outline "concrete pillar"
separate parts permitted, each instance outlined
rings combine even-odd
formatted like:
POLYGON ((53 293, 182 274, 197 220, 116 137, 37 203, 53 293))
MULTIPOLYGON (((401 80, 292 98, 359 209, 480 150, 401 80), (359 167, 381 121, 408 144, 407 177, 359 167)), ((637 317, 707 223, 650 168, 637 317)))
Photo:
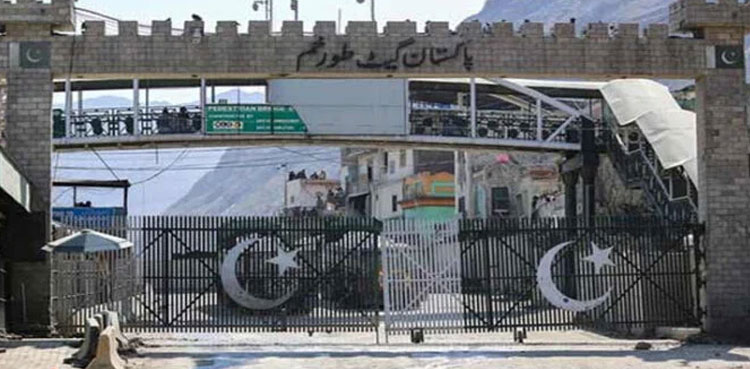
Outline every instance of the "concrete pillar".
MULTIPOLYGON (((711 69, 697 79, 697 120, 700 190, 699 204, 701 220, 705 222, 707 231, 704 247, 706 252, 707 307, 706 328, 710 333, 725 336, 746 336, 750 329, 750 248, 750 128, 748 124, 748 87, 744 82, 744 69, 711 69)), ((703 33, 708 45, 743 45, 745 31, 741 28, 727 28, 706 28, 703 33)))
POLYGON ((65 116, 64 114, 65 122, 65 137, 69 136, 71 131, 71 121, 73 105, 72 86, 71 80, 68 78, 65 82, 65 116))
POLYGON ((133 134, 137 136, 141 134, 140 123, 140 85, 138 79, 133 79, 133 134))
POLYGON ((582 150, 583 164, 581 172, 581 176, 583 181, 583 215, 587 225, 592 225, 596 212, 596 179, 599 163, 599 156, 597 151, 594 127, 594 123, 590 119, 582 118, 582 150))
POLYGON ((471 133, 471 137, 476 138, 477 136, 477 101, 476 82, 476 78, 470 78, 470 113, 471 133))
MULTIPOLYGON (((576 229, 577 223, 577 208, 578 202, 577 195, 580 176, 580 170, 574 170, 562 174, 562 179, 564 184, 565 204, 565 226, 569 229, 568 238, 572 240, 577 237, 577 233, 576 229)), ((565 275, 569 276, 565 280, 564 291, 566 295, 574 298, 578 297, 577 291, 576 264, 576 255, 573 253, 568 253, 564 258, 565 275)))
POLYGON ((205 113, 207 101, 207 86, 206 79, 202 78, 200 82, 200 105, 202 121, 201 128, 202 132, 206 132, 205 124, 206 122, 206 115, 205 113))
POLYGON ((472 163, 472 157, 470 152, 464 152, 464 164, 466 180, 465 181, 465 206, 467 217, 468 218, 472 219, 476 217, 475 211, 474 190, 473 172, 472 163))
POLYGON ((7 75, 7 86, 8 100, 6 116, 7 151, 20 168, 23 173, 32 183, 32 211, 50 214, 51 168, 51 159, 52 151, 51 140, 52 102, 53 90, 52 75, 48 69, 19 69, 11 69, 7 75))

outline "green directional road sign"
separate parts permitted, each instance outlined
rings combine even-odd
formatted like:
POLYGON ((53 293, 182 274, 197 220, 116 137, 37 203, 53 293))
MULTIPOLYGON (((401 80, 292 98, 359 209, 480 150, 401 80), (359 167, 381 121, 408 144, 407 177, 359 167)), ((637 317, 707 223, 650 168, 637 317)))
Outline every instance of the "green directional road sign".
POLYGON ((224 104, 206 105, 206 134, 303 134, 307 132, 307 127, 295 109, 290 106, 252 105, 224 104))

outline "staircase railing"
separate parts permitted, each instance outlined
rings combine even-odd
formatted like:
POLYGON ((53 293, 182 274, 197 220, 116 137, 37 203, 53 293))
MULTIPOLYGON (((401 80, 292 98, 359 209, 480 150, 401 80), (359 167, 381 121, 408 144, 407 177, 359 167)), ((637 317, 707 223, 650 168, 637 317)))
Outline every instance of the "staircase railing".
POLYGON ((681 168, 673 169, 664 169, 655 151, 639 131, 635 140, 630 140, 626 143, 618 133, 619 128, 610 121, 608 127, 602 135, 609 156, 616 170, 625 184, 629 187, 642 189, 649 202, 661 216, 671 219, 697 219, 698 209, 698 192, 696 187, 681 168))

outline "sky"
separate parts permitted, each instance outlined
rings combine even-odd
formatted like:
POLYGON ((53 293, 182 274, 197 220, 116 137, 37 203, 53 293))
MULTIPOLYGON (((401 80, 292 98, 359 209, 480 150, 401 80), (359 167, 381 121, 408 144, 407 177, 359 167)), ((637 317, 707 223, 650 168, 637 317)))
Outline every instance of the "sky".
MULTIPOLYGON (((130 0, 126 1, 78 0, 76 6, 97 11, 124 20, 136 20, 148 24, 152 20, 160 20, 171 18, 175 27, 181 27, 182 21, 190 19, 192 14, 199 14, 207 24, 207 29, 211 29, 217 20, 234 20, 244 24, 249 20, 264 20, 264 10, 256 12, 252 10, 252 0, 130 0)), ((376 0, 376 18, 381 28, 385 21, 396 21, 411 20, 419 23, 418 27, 423 27, 425 21, 449 21, 452 25, 456 25, 469 16, 479 12, 485 0, 376 0)), ((306 30, 312 30, 315 21, 337 21, 340 8, 344 24, 350 20, 370 20, 370 0, 366 0, 360 5, 357 0, 298 0, 300 19, 304 21, 306 30)), ((282 20, 293 20, 294 14, 290 7, 291 0, 272 0, 274 4, 274 29, 280 29, 282 20)))
MULTIPOLYGON (((106 151, 99 154, 114 169, 118 178, 127 178, 134 183, 143 182, 131 188, 130 201, 131 213, 148 214, 158 214, 170 204, 180 199, 207 170, 162 172, 157 168, 165 168, 175 161, 180 167, 191 166, 205 168, 214 166, 221 158, 222 149, 193 149, 180 159, 181 150, 106 151), (123 168, 142 165, 144 170, 132 171, 123 168)), ((191 18, 192 13, 199 14, 206 23, 207 30, 212 29, 217 20, 235 20, 245 24, 249 20, 262 20, 265 12, 252 12, 252 0, 127 0, 78 0, 77 6, 102 13, 121 20, 137 20, 146 25, 151 21, 172 18, 174 27, 182 27, 182 22, 191 18)), ((481 9, 485 0, 376 0, 376 11, 380 29, 389 20, 410 20, 418 22, 418 27, 422 29, 426 20, 449 21, 454 26, 481 9)), ((300 19, 304 21, 306 30, 312 30, 315 20, 336 20, 341 8, 343 24, 351 20, 370 20, 370 3, 358 4, 356 0, 300 0, 300 19)), ((115 179, 92 151, 67 154, 55 154, 53 176, 57 179, 115 179), (91 169, 72 169, 86 166, 91 169)), ((174 104, 183 104, 197 101, 199 97, 198 89, 151 90, 150 101, 168 101, 174 104)), ((118 191, 104 190, 93 190, 80 192, 78 201, 91 200, 98 206, 120 206, 121 196, 118 191)), ((275 29, 280 30, 282 20, 293 20, 293 13, 289 8, 290 0, 275 0, 275 29)), ((131 90, 87 92, 84 99, 107 95, 131 99, 133 95, 131 90)), ((73 204, 72 193, 58 188, 53 194, 56 206, 69 206, 73 204)), ((55 104, 62 105, 64 101, 64 94, 56 93, 55 104)), ((245 88, 247 93, 258 92, 257 88, 245 88)), ((217 95, 230 89, 217 88, 217 95)), ((253 150, 247 147, 248 155, 252 155, 253 150)), ((140 93, 142 104, 145 93, 140 93)))
MULTIPOLYGON (((265 16, 263 9, 257 12, 252 10, 253 0, 132 0, 126 1, 104 0, 78 0, 76 6, 101 13, 122 20, 135 20, 147 25, 153 20, 172 19, 174 27, 181 28, 184 21, 191 19, 192 14, 198 14, 205 20, 207 30, 214 29, 216 21, 227 20, 234 20, 246 25, 248 20, 263 20, 265 16)), ((374 0, 376 5, 376 18, 381 29, 387 21, 397 21, 410 20, 418 23, 418 29, 423 29, 425 21, 449 21, 453 27, 465 19, 481 10, 485 0, 374 0)), ((348 21, 370 20, 370 0, 365 0, 361 5, 355 0, 299 0, 299 17, 305 24, 305 30, 311 31, 316 21, 337 21, 341 9, 343 29, 348 21)), ((153 91, 150 96, 152 100, 166 100, 176 104, 191 102, 198 99, 198 89, 182 89, 153 91)), ((280 30, 283 20, 294 20, 294 13, 290 8, 290 0, 273 0, 275 30, 280 30)), ((130 90, 88 93, 83 99, 107 95, 132 98, 133 94, 130 90)), ((55 94, 55 104, 64 104, 64 96, 61 94, 55 94)), ((245 93, 263 92, 256 88, 245 88, 245 93)), ((221 88, 217 93, 225 92, 221 88)))

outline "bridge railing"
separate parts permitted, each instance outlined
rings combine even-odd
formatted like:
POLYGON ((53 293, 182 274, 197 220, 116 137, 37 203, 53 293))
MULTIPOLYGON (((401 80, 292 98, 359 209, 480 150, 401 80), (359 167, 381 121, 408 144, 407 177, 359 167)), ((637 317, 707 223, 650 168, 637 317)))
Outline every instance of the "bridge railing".
POLYGON ((682 168, 665 169, 652 146, 643 136, 637 126, 619 127, 610 120, 606 119, 609 129, 604 130, 602 137, 610 157, 621 178, 628 186, 641 188, 650 202, 662 216, 672 219, 693 219, 697 218, 698 200, 698 191, 696 186, 687 176, 682 168))
MULTIPOLYGON (((540 123, 536 114, 520 112, 489 110, 478 110, 477 115, 477 138, 492 138, 512 140, 541 141, 546 141, 556 133, 551 142, 580 143, 580 124, 576 121, 572 122, 560 132, 557 131, 570 119, 564 116, 543 116, 540 123)), ((470 112, 460 110, 412 109, 410 113, 411 134, 416 135, 460 137, 471 137, 472 132, 470 112)))
POLYGON ((53 117, 54 138, 73 138, 105 136, 161 135, 168 134, 186 134, 203 132, 203 112, 199 106, 154 106, 147 109, 140 109, 137 115, 132 108, 114 108, 92 109, 71 112, 70 124, 66 133, 64 112, 60 110, 56 111, 53 117))
MULTIPOLYGON (((53 119, 54 138, 80 138, 130 136, 141 136, 204 133, 203 111, 200 106, 153 106, 139 109, 137 115, 133 108, 106 108, 77 110, 71 112, 69 125, 66 130, 64 110, 56 110, 53 119)), ((566 143, 580 143, 580 123, 565 116, 545 115, 540 120, 536 114, 523 112, 490 110, 479 110, 477 114, 477 138, 566 143)), ((410 134, 422 136, 472 137, 470 112, 461 110, 412 109, 409 116, 410 134)))

